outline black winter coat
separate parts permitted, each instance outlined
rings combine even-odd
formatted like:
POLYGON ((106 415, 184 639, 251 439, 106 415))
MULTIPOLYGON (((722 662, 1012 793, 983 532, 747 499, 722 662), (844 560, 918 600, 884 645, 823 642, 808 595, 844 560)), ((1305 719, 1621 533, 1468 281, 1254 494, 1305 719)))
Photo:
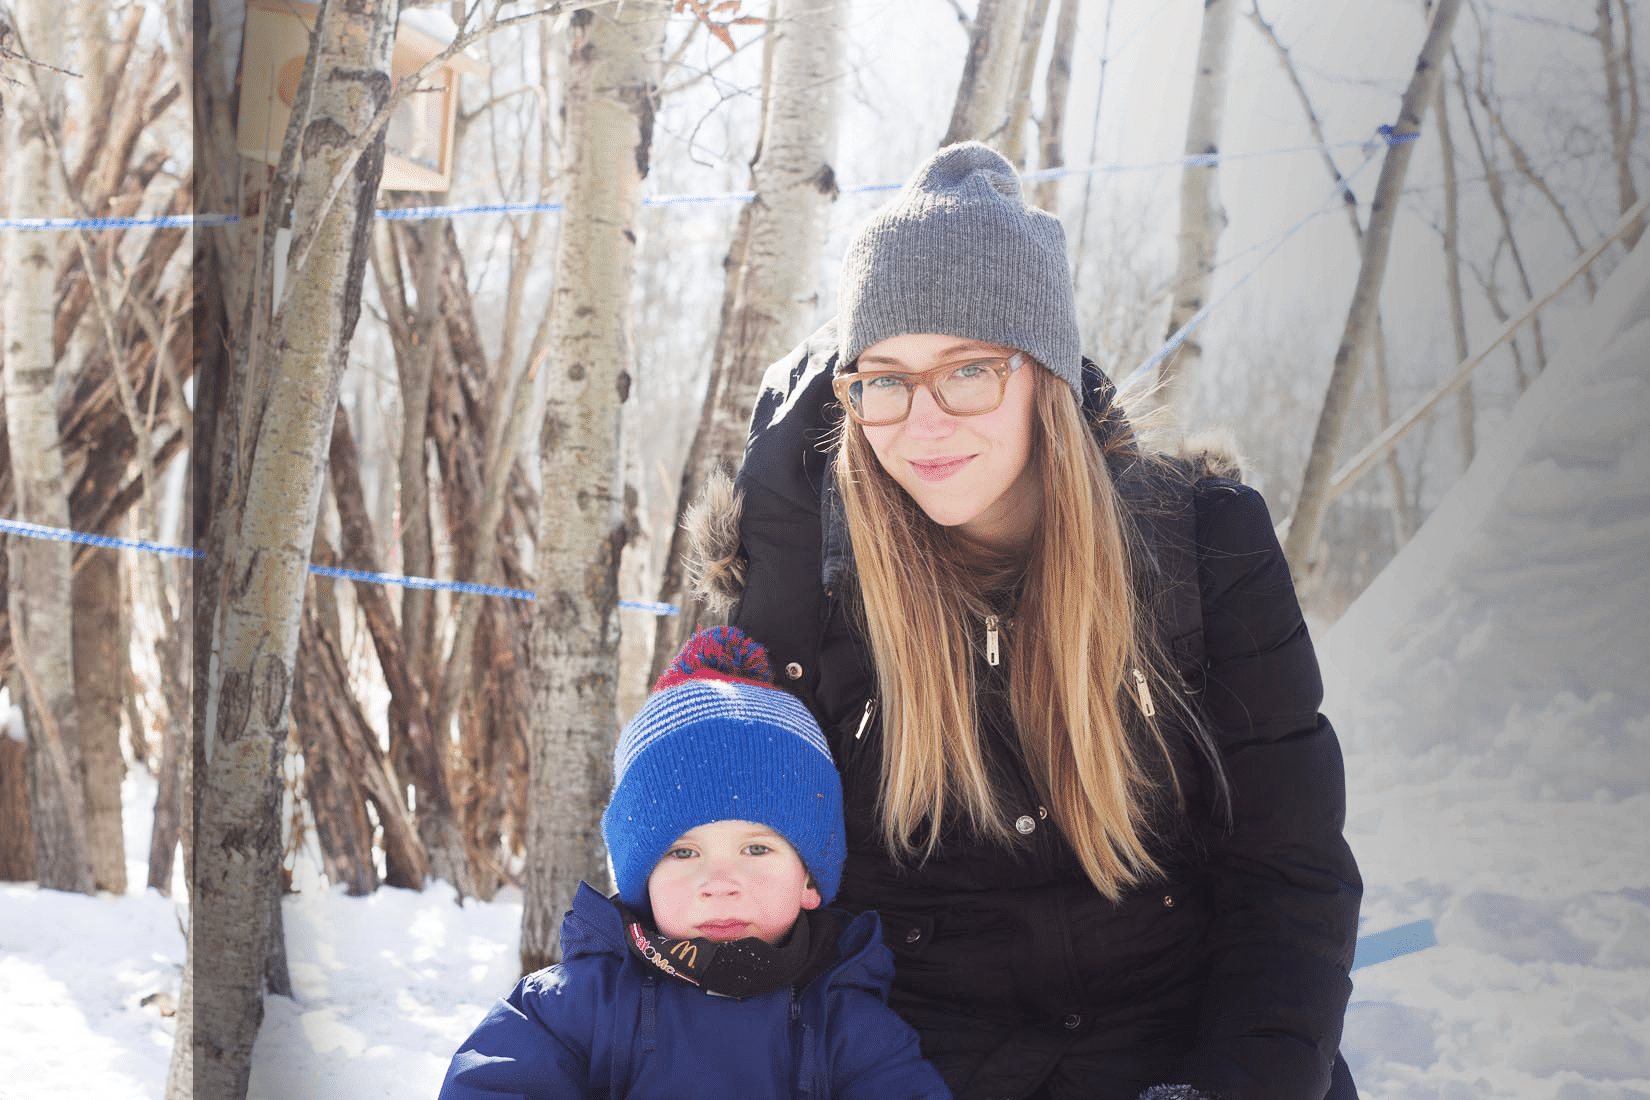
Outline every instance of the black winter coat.
MULTIPOLYGON (((962 1100, 1036 1097, 1132 1100, 1148 1085, 1183 1082, 1228 1100, 1321 1100, 1335 1078, 1332 1100, 1356 1097, 1338 1054, 1362 884, 1343 835, 1344 778, 1336 735, 1319 711, 1321 685, 1315 657, 1264 502, 1253 490, 1224 478, 1202 478, 1193 493, 1204 646, 1202 709, 1213 729, 1231 789, 1231 826, 1223 828, 1194 766, 1186 819, 1164 829, 1156 847, 1169 873, 1112 904, 1092 887, 1019 766, 1004 708, 982 699, 983 723, 1010 778, 1004 792, 1020 838, 1013 847, 946 834, 937 855, 918 867, 896 867, 881 850, 874 814, 880 753, 872 666, 842 591, 853 565, 826 455, 838 416, 829 388, 836 340, 830 325, 767 373, 737 487, 743 497, 739 532, 743 590, 730 619, 769 649, 777 680, 807 704, 829 737, 844 779, 849 849, 838 905, 879 909, 897 970, 890 1003, 918 1028, 924 1048, 962 1100)), ((1089 364, 1085 399, 1100 434, 1128 429, 1109 409, 1111 385, 1089 364)))

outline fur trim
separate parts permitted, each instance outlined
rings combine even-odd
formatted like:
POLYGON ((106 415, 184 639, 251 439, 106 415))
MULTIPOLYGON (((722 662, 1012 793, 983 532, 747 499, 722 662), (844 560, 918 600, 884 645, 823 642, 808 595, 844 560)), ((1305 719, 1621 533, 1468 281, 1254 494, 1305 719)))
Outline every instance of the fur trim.
POLYGON ((1160 1084, 1149 1087, 1139 1094, 1138 1100, 1222 1100, 1217 1096, 1189 1085, 1179 1084, 1160 1084))
POLYGON ((686 538, 684 559, 690 591, 714 615, 726 615, 742 595, 745 585, 746 562, 741 551, 739 528, 743 499, 735 492, 733 480, 723 471, 717 470, 709 477, 700 494, 684 515, 683 527, 686 538))
POLYGON ((1179 448, 1179 457, 1189 462, 1196 477, 1218 477, 1242 482, 1242 464, 1235 438, 1229 430, 1219 428, 1197 432, 1186 437, 1179 448))

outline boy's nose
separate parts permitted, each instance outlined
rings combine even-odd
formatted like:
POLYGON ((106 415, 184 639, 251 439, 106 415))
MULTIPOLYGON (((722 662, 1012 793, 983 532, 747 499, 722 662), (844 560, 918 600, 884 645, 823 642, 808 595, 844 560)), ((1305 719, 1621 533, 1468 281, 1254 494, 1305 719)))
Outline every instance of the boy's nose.
POLYGON ((700 885, 700 893, 705 896, 724 896, 738 892, 739 886, 737 879, 726 871, 718 868, 712 868, 706 874, 700 885))

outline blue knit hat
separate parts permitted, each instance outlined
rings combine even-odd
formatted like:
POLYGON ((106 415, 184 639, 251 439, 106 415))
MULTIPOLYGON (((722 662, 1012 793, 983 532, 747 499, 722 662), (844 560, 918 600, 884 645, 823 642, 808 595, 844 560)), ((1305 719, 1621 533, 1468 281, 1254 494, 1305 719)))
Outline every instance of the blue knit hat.
POLYGON ((614 791, 602 819, 603 835, 614 866, 619 898, 634 910, 648 910, 647 879, 674 842, 691 828, 722 820, 747 820, 770 827, 795 848, 825 903, 836 894, 846 851, 840 780, 820 727, 795 697, 773 686, 766 652, 735 627, 719 627, 700 632, 688 641, 620 737, 614 756, 614 791))

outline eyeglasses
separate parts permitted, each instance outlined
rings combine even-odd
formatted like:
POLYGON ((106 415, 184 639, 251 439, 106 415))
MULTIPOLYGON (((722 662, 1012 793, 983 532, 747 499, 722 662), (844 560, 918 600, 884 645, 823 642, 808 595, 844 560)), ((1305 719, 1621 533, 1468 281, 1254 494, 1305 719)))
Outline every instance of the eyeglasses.
POLYGON ((899 423, 909 416, 916 387, 926 387, 942 410, 954 416, 970 416, 992 412, 1003 403, 1008 377, 1025 364, 1022 352, 1008 356, 970 360, 917 373, 894 371, 866 371, 840 375, 833 379, 834 392, 852 419, 863 426, 878 427, 899 423))

